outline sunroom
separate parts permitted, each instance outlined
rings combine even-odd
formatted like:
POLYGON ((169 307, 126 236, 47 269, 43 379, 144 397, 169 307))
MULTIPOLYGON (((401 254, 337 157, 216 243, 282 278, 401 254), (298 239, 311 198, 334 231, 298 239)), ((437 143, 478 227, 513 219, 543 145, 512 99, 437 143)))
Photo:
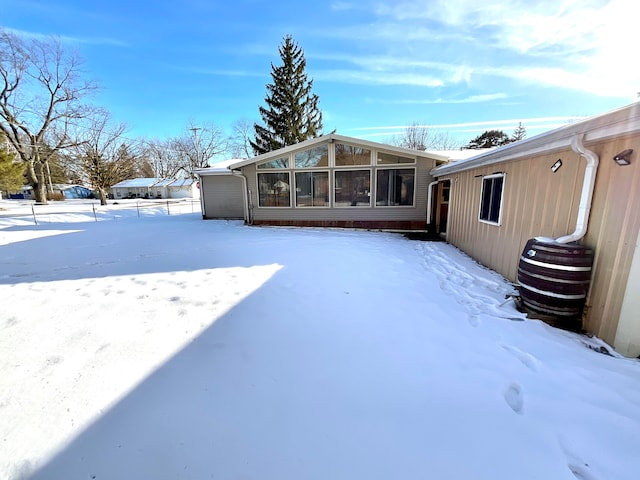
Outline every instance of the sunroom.
POLYGON ((246 221, 255 224, 320 226, 376 228, 419 229, 425 228, 428 184, 432 181, 428 170, 446 161, 445 157, 344 136, 330 134, 230 165, 230 171, 244 178, 247 192, 246 221))

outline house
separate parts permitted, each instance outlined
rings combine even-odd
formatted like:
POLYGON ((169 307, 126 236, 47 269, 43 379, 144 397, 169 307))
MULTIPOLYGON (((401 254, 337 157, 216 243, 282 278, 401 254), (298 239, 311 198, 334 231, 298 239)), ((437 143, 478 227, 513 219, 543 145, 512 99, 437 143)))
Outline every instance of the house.
POLYGON ((194 171, 200 180, 203 218, 228 218, 236 214, 248 223, 259 225, 311 226, 387 229, 425 230, 429 185, 433 179, 428 171, 447 161, 446 157, 433 153, 406 149, 335 134, 328 134, 249 159, 229 162, 224 166, 215 166, 194 171))
POLYGON ((197 183, 192 179, 156 178, 137 178, 122 181, 111 187, 112 194, 114 199, 139 198, 151 199, 170 198, 197 198, 199 194, 197 183))
MULTIPOLYGON (((507 145, 471 158, 436 167, 429 172, 435 179, 429 189, 433 200, 429 213, 429 224, 448 241, 488 267, 517 283, 519 264, 525 256, 523 250, 529 239, 539 239, 552 245, 581 245, 593 251, 590 281, 584 297, 582 324, 584 329, 611 344, 622 354, 634 357, 640 355, 640 253, 638 247, 638 234, 640 226, 640 103, 635 103, 623 108, 507 145)), ((521 293, 530 286, 520 285, 521 293)))
POLYGON ((53 191, 61 193, 65 199, 86 199, 95 198, 94 192, 90 189, 86 187, 81 185, 71 184, 53 184, 53 191))
POLYGON ((173 199, 184 198, 199 198, 199 186, 195 178, 179 178, 168 183, 167 187, 168 197, 173 199))

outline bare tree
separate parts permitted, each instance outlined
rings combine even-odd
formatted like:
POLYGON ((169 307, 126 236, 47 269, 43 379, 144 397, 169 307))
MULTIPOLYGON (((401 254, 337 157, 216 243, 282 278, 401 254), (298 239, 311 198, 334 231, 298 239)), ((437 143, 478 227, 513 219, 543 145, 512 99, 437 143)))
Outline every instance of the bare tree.
POLYGON ((404 132, 390 138, 389 143, 393 145, 405 148, 424 151, 429 150, 450 150, 459 148, 460 144, 449 136, 449 132, 441 132, 417 122, 413 122, 405 128, 404 132))
POLYGON ((173 149, 171 140, 167 141, 161 140, 152 140, 144 142, 142 154, 144 158, 148 161, 157 177, 166 178, 175 178, 182 169, 181 159, 177 152, 173 149))
POLYGON ((242 158, 246 159, 253 157, 253 150, 251 146, 251 141, 253 141, 254 126, 254 122, 250 121, 247 119, 240 119, 233 124, 232 129, 232 134, 230 140, 230 153, 235 158, 242 158))
POLYGON ((126 129, 125 124, 109 125, 109 115, 104 115, 102 118, 96 119, 81 143, 73 148, 73 153, 69 159, 68 166, 77 178, 81 178, 92 185, 98 192, 102 206, 107 204, 107 193, 111 186, 121 181, 134 177, 138 169, 138 156, 134 154, 133 142, 123 137, 126 129))
POLYGON ((228 151, 229 139, 220 128, 212 124, 207 124, 202 127, 196 127, 192 122, 188 127, 189 133, 184 136, 173 139, 170 144, 171 148, 180 157, 180 165, 179 169, 184 175, 190 176, 193 169, 208 167, 214 157, 224 154, 228 151))
POLYGON ((96 112, 94 108, 82 102, 83 98, 95 90, 97 85, 81 78, 81 60, 77 54, 66 52, 58 39, 26 41, 11 33, 0 29, 0 127, 21 161, 25 163, 27 180, 33 188, 36 202, 47 203, 46 189, 50 158, 59 151, 80 144, 73 133, 74 127, 84 119, 89 118, 96 112))

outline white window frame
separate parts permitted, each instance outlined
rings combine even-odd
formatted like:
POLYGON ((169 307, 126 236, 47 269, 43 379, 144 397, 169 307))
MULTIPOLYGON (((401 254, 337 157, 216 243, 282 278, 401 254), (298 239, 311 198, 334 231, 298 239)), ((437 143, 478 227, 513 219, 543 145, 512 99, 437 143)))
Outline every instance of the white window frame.
MULTIPOLYGON (((496 226, 501 226, 502 222, 504 198, 504 190, 506 182, 506 173, 494 173, 494 174, 483 176, 482 181, 478 213, 478 218, 479 222, 496 226), (502 178, 502 184, 500 194, 500 203, 498 207, 498 218, 497 222, 481 218, 485 188, 485 180, 492 180, 497 178, 502 178)), ((492 208, 492 206, 490 202, 489 209, 489 218, 492 208)), ((489 198, 491 202, 493 196, 491 194, 489 198)), ((493 189, 494 182, 491 183, 493 189)))
POLYGON ((417 174, 417 170, 416 165, 404 164, 385 165, 385 167, 379 167, 375 169, 375 182, 374 189, 372 189, 372 195, 374 195, 373 202, 373 206, 376 208, 416 208, 416 190, 417 192, 416 184, 417 174), (378 174, 378 172, 382 171, 399 170, 413 170, 414 180, 412 204, 410 205, 378 205, 377 202, 378 174))
POLYGON ((326 209, 332 207, 332 176, 330 170, 326 169, 319 170, 307 169, 299 169, 293 171, 294 189, 291 201, 294 208, 307 209, 326 209), (297 203, 298 186, 297 183, 297 174, 304 174, 327 173, 328 195, 328 204, 323 206, 317 206, 313 205, 307 206, 299 206, 297 203))
POLYGON ((370 168, 341 168, 333 170, 332 179, 332 193, 330 201, 333 208, 341 209, 342 208, 355 208, 359 209, 372 208, 373 198, 372 188, 375 186, 374 170, 370 168), (369 190, 368 194, 369 198, 369 204, 367 205, 354 206, 350 205, 338 205, 335 199, 335 189, 337 185, 336 174, 340 174, 347 171, 368 172, 369 174, 369 190))
POLYGON ((257 204, 257 208, 262 209, 276 209, 293 208, 293 204, 294 202, 293 197, 296 191, 292 191, 292 181, 293 172, 288 169, 267 169, 260 171, 256 171, 256 182, 257 204), (289 205, 275 206, 268 206, 260 205, 260 186, 259 175, 264 174, 279 174, 284 173, 288 174, 289 178, 289 205))

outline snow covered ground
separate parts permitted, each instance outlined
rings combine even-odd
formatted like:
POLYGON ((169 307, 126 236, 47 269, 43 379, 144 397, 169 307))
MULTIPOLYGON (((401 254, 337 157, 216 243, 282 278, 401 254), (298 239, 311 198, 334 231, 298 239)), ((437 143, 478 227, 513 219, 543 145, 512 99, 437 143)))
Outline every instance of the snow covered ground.
POLYGON ((0 201, 0 479, 287 479, 636 480, 640 471, 640 361, 596 352, 604 343, 523 318, 505 298, 512 285, 449 245, 409 240, 398 234, 337 230, 249 227, 234 221, 202 221, 197 207, 187 203, 140 208, 131 202, 100 207, 85 200, 33 207, 29 202, 0 201))

